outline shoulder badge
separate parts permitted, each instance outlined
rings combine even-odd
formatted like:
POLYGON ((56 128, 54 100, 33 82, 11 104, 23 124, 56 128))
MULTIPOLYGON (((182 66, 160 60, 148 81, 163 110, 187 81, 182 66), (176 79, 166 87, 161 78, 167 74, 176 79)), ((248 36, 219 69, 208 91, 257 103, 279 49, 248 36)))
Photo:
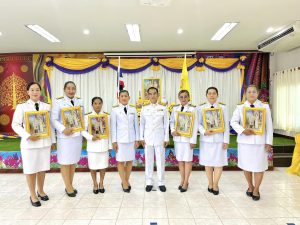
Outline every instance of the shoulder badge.
POLYGON ((206 104, 206 102, 202 103, 198 106, 202 106, 206 104))
POLYGON ((89 113, 85 113, 85 115, 88 115, 92 113, 93 112, 87 112, 89 113))
POLYGON ((113 108, 115 108, 119 106, 120 105, 114 105, 113 108))
POLYGON ((227 105, 225 103, 221 102, 219 102, 219 104, 223 105, 227 105))
POLYGON ((241 102, 236 105, 243 105, 245 103, 241 102))
POLYGON ((267 102, 261 102, 264 104, 270 104, 267 102))
POLYGON ((108 112, 102 112, 105 114, 110 115, 108 112))
POLYGON ((55 99, 57 99, 57 100, 65 98, 62 96, 55 99))
POLYGON ((76 96, 77 99, 82 99, 80 97, 76 96))
POLYGON ((195 105, 191 104, 189 104, 189 106, 193 107, 197 107, 195 105))
POLYGON ((134 104, 130 104, 128 105, 135 108, 135 105, 134 104))

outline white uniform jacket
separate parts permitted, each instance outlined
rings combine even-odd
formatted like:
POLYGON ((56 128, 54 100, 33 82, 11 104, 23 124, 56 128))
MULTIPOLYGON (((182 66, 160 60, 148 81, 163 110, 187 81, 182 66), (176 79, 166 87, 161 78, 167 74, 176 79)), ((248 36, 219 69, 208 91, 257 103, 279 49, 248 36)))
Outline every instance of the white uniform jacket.
POLYGON ((112 143, 116 142, 123 143, 129 143, 140 140, 139 139, 139 128, 137 112, 135 108, 129 105, 123 106, 125 105, 120 104, 120 105, 113 108, 111 114, 111 129, 112 143), (127 110, 127 114, 125 113, 124 108, 125 106, 127 110))
POLYGON ((140 140, 145 140, 146 145, 155 146, 160 146, 169 141, 169 113, 166 107, 162 105, 158 104, 150 104, 148 105, 143 107, 141 111, 140 122, 140 140))

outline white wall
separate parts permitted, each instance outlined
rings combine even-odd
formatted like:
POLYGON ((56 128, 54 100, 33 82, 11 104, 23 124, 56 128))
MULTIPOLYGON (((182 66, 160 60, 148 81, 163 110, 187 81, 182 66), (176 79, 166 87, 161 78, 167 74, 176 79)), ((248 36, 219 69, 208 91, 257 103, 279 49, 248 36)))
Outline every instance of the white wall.
MULTIPOLYGON (((299 67, 300 67, 300 47, 297 47, 299 48, 287 52, 275 53, 271 53, 270 56, 270 102, 272 102, 273 94, 273 76, 276 72, 292 68, 299 67)), ((275 133, 291 136, 295 136, 294 135, 285 131, 281 130, 275 130, 275 133)))

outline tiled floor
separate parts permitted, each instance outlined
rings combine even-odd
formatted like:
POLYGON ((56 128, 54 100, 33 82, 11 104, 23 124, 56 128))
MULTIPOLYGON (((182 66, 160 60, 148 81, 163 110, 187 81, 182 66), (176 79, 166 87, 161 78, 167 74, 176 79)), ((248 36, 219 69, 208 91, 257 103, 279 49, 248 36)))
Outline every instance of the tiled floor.
POLYGON ((25 176, 21 174, 0 174, 0 225, 15 224, 25 225, 30 224, 58 225, 62 224, 77 225, 110 225, 114 224, 141 225, 150 225, 150 222, 155 222, 159 225, 227 225, 259 224, 263 225, 276 224, 285 225, 289 223, 300 224, 300 177, 295 176, 285 173, 284 168, 276 168, 275 171, 266 172, 261 189, 261 201, 255 202, 246 196, 244 192, 247 188, 243 173, 239 171, 224 171, 220 186, 220 196, 215 196, 207 192, 207 180, 203 171, 192 172, 189 190, 185 193, 181 193, 177 190, 179 178, 179 172, 166 172, 167 192, 153 191, 147 194, 144 190, 144 172, 133 172, 131 179, 132 190, 130 194, 122 192, 118 174, 114 172, 107 173, 105 180, 106 193, 96 195, 92 193, 92 183, 89 173, 75 173, 75 186, 79 192, 76 198, 70 198, 65 195, 62 180, 60 174, 46 174, 46 190, 50 198, 49 202, 42 202, 42 207, 35 208, 30 205, 25 176))

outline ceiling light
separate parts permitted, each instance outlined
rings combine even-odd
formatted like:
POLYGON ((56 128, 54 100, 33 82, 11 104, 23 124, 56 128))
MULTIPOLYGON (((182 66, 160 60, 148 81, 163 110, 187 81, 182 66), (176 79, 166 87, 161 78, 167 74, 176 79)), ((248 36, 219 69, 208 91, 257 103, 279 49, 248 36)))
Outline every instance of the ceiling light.
POLYGON ((183 29, 179 28, 178 30, 177 28, 177 34, 182 34, 183 33, 183 29))
POLYGON ((211 40, 216 41, 218 41, 224 38, 238 23, 234 22, 232 23, 224 23, 224 24, 214 35, 211 39, 211 40))
POLYGON ((0 32, 0 36, 2 36, 2 32, 0 32))
POLYGON ((90 31, 88 29, 84 29, 83 32, 83 34, 88 35, 90 34, 90 31))
POLYGON ((60 40, 50 33, 40 26, 38 25, 24 25, 28 28, 35 32, 41 36, 45 38, 51 42, 60 42, 60 40))
POLYGON ((274 29, 273 27, 269 27, 266 31, 267 33, 271 33, 275 30, 274 29))
POLYGON ((139 42, 141 41, 139 29, 139 25, 137 24, 126 24, 126 28, 130 39, 130 41, 135 42, 139 42))

